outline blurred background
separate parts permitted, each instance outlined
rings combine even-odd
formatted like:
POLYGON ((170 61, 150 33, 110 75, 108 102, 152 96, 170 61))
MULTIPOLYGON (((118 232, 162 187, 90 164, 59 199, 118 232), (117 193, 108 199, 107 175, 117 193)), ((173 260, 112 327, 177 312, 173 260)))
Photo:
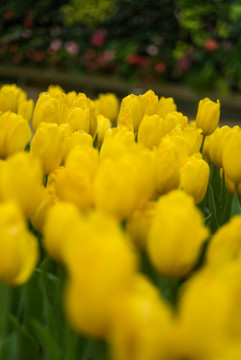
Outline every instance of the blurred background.
POLYGON ((220 99, 222 107, 221 114, 223 122, 241 122, 241 4, 240 0, 128 0, 26 0, 22 1, 14 0, 2 1, 0 5, 0 83, 15 83, 24 88, 36 101, 39 91, 45 90, 51 84, 60 84, 66 91, 73 90, 84 92, 90 97, 96 97, 101 92, 115 92, 120 98, 130 93, 140 94, 151 88, 160 96, 174 96, 179 110, 194 118, 199 99, 207 95, 213 100, 220 99))

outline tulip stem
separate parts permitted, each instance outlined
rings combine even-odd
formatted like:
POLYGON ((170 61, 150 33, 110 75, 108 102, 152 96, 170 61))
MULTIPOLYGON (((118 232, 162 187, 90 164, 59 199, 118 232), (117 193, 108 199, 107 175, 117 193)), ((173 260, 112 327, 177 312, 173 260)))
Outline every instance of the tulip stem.
POLYGON ((202 143, 200 148, 200 152, 202 155, 204 145, 205 137, 205 135, 203 135, 202 143))
POLYGON ((6 337, 8 331, 9 323, 10 310, 11 306, 10 307, 11 299, 11 291, 10 287, 9 287, 0 281, 0 297, 1 301, 0 314, 0 345, 3 343, 6 337))

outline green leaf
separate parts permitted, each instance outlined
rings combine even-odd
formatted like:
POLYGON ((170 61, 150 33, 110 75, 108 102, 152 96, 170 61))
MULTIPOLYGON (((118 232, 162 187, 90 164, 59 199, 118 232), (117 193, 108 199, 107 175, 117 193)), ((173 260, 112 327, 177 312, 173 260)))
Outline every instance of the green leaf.
POLYGON ((232 217, 236 215, 240 215, 241 213, 241 208, 238 195, 237 196, 237 192, 235 192, 235 194, 233 196, 231 206, 230 217, 232 217))
POLYGON ((43 359, 46 360, 56 360, 61 358, 61 351, 60 346, 57 341, 57 340, 49 328, 36 319, 32 319, 32 325, 33 329, 43 348, 43 359))

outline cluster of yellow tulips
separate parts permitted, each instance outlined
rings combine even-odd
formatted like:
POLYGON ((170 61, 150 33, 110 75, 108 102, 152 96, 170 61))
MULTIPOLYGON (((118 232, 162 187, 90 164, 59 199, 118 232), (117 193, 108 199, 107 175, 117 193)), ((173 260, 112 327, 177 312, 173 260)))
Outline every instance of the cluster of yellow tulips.
POLYGON ((32 100, 28 100, 25 92, 15 85, 3 85, 0 92, 0 358, 6 360, 18 358, 29 359, 53 359, 174 360, 241 360, 241 210, 239 199, 241 192, 241 128, 219 127, 220 103, 206 98, 199 102, 195 121, 178 112, 173 98, 159 98, 151 89, 142 95, 128 95, 120 103, 114 94, 100 94, 97 99, 91 101, 84 93, 66 92, 58 86, 50 86, 46 92, 40 94, 35 106, 32 100))

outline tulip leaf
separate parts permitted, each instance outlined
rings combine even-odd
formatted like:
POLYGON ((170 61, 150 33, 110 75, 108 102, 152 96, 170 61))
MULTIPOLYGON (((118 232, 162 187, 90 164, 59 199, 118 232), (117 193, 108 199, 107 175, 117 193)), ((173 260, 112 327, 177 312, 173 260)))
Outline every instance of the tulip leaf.
POLYGON ((235 194, 233 196, 231 206, 230 217, 232 217, 236 215, 240 215, 241 213, 241 208, 238 195, 236 191, 235 194))
POLYGON ((215 232, 219 227, 219 223, 218 221, 216 207, 215 198, 212 186, 211 186, 209 182, 207 192, 207 198, 209 206, 210 212, 213 215, 211 219, 211 227, 213 232, 215 232))
POLYGON ((61 351, 60 346, 57 341, 57 340, 49 328, 36 319, 32 319, 32 326, 35 333, 38 339, 40 344, 42 344, 43 348, 43 358, 46 360, 51 360, 60 359, 61 357, 61 351))

